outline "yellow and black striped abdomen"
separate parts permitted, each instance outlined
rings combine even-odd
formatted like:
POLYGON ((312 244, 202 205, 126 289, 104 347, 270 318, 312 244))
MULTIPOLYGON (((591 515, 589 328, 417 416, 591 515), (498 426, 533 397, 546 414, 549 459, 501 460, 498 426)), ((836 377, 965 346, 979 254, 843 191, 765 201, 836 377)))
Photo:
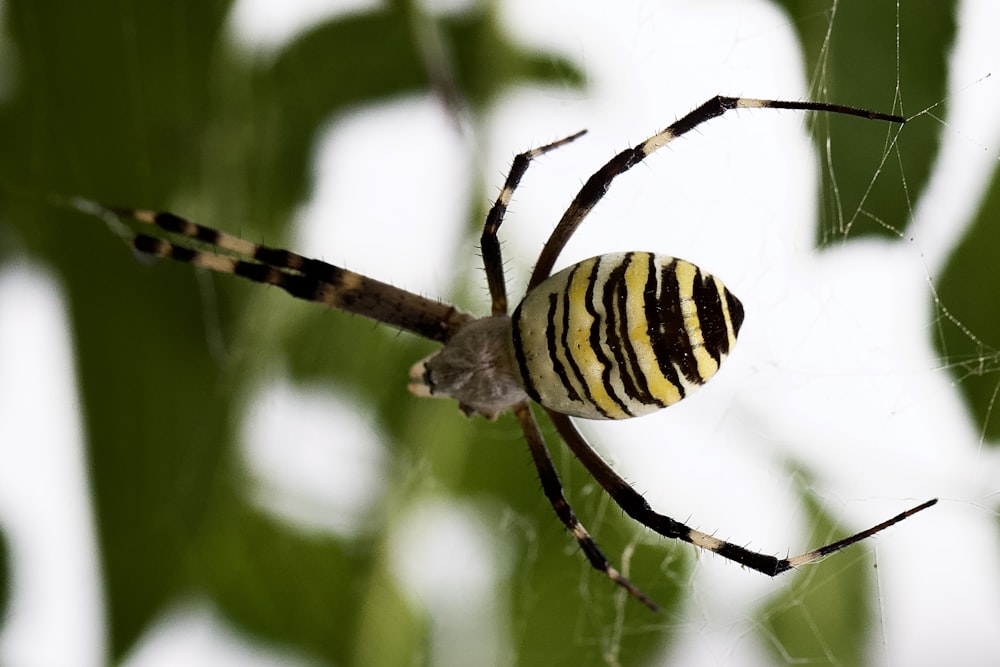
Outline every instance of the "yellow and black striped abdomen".
POLYGON ((564 414, 593 419, 620 419, 646 414, 679 401, 713 375, 734 344, 744 316, 741 302, 716 278, 683 260, 641 251, 597 256, 572 266, 546 279, 525 297, 512 315, 513 350, 528 395, 544 406, 564 414))

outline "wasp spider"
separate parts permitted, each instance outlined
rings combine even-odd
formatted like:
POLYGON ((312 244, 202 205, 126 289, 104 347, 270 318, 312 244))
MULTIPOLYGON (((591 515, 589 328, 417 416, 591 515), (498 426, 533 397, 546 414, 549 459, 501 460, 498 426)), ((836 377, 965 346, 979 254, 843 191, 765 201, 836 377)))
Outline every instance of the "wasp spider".
POLYGON ((717 96, 635 147, 618 153, 587 180, 544 245, 522 300, 509 315, 498 231, 514 192, 532 160, 580 137, 583 132, 517 155, 482 232, 481 247, 492 304, 492 315, 478 318, 441 303, 333 265, 286 250, 259 245, 164 212, 106 207, 78 200, 80 208, 149 225, 151 233, 135 233, 130 240, 136 252, 168 258, 282 288, 295 297, 354 313, 444 344, 441 349, 412 367, 410 390, 416 395, 454 398, 463 412, 492 419, 510 409, 520 423, 545 494, 561 521, 575 537, 590 564, 651 609, 657 606, 610 563, 570 508, 528 400, 540 404, 569 448, 606 492, 633 519, 665 537, 682 540, 770 576, 813 562, 877 533, 936 503, 933 499, 845 539, 793 557, 781 558, 758 553, 699 531, 655 511, 584 439, 570 418, 619 419, 645 414, 677 402, 712 377, 734 344, 745 314, 739 300, 717 279, 685 260, 646 252, 600 255, 550 275, 557 257, 579 225, 607 191, 614 179, 680 135, 735 108, 761 108, 822 111, 902 124, 902 117, 832 104, 767 100, 717 96))

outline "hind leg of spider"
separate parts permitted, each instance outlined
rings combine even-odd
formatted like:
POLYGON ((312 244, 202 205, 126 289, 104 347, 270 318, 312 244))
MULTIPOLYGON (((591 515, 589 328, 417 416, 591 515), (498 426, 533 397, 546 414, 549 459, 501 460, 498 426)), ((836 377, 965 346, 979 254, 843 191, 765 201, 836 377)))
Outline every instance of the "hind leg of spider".
POLYGON ((533 159, 571 142, 585 134, 587 130, 582 130, 574 134, 546 145, 518 154, 514 159, 504 184, 486 219, 480 241, 480 245, 488 284, 492 300, 492 315, 505 315, 507 311, 507 299, 501 251, 497 233, 513 195, 528 167, 533 159))
POLYGON ((899 514, 877 525, 841 540, 794 557, 780 558, 756 552, 693 529, 682 523, 652 510, 647 501, 610 467, 586 441, 567 416, 547 410, 559 434, 588 471, 623 510, 632 518, 663 536, 684 541, 772 577, 794 568, 816 562, 829 555, 869 537, 935 504, 938 499, 932 499, 899 514))
POLYGON ((544 442, 541 432, 527 402, 521 402, 513 408, 526 439, 545 494, 552 505, 558 517, 575 538, 592 566, 603 573, 610 579, 651 610, 658 611, 658 606, 614 567, 610 563, 576 516, 563 493, 561 482, 544 442))

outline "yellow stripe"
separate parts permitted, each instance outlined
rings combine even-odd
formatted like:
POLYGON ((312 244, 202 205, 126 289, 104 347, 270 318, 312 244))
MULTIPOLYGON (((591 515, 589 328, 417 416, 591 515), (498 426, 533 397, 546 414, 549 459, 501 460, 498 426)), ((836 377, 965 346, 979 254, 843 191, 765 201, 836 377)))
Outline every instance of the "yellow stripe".
POLYGON ((593 402, 611 418, 618 419, 629 417, 611 397, 604 386, 602 374, 605 367, 598 359, 590 343, 590 334, 594 319, 587 311, 586 304, 587 291, 590 284, 590 278, 596 258, 581 263, 566 288, 569 299, 568 329, 566 336, 568 347, 567 353, 572 356, 583 375, 593 402))
MULTIPOLYGON (((597 413, 588 403, 571 400, 567 389, 554 369, 555 363, 549 356, 547 342, 549 298, 554 294, 561 303, 565 289, 565 274, 561 273, 546 280, 525 298, 519 306, 521 315, 518 323, 521 342, 521 351, 525 358, 526 370, 543 404, 563 412, 575 414, 582 407, 597 413)), ((567 351, 560 345, 556 345, 556 354, 559 361, 574 380, 568 366, 567 351)), ((553 327, 557 339, 561 328, 561 311, 557 310, 553 327)), ((576 387, 582 396, 584 388, 576 387)), ((580 416, 593 417, 588 413, 580 416)))
POLYGON ((231 274, 235 272, 235 267, 238 260, 227 256, 208 252, 197 252, 189 262, 193 265, 213 271, 223 273, 227 273, 231 274))
POLYGON ((692 264, 685 261, 678 261, 676 265, 676 273, 678 278, 680 305, 685 329, 696 361, 698 374, 704 382, 718 371, 718 364, 705 348, 704 340, 696 307, 693 297, 693 286, 697 268, 692 264))
POLYGON ((713 281, 723 303, 722 309, 725 321, 729 345, 728 350, 732 350, 736 341, 736 333, 731 318, 728 298, 726 296, 726 289, 721 280, 713 276, 713 281))
MULTIPOLYGON (((636 252, 626 272, 627 298, 626 304, 627 316, 630 325, 628 333, 630 339, 622 343, 631 345, 639 363, 640 370, 645 377, 650 393, 665 405, 670 405, 682 399, 679 388, 671 382, 662 372, 648 333, 649 326, 645 311, 644 292, 649 276, 649 266, 650 254, 636 252)), ((659 270, 662 262, 656 261, 655 270, 659 270)), ((653 405, 645 412, 652 411, 660 406, 653 405)))

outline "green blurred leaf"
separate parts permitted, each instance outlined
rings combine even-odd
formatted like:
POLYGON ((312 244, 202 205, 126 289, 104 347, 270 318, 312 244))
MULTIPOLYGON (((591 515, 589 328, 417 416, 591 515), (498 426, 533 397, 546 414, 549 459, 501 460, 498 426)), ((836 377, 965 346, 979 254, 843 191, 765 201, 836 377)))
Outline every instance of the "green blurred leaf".
POLYGON ((947 365, 972 413, 974 422, 982 425, 983 444, 995 445, 1000 435, 1000 420, 997 413, 1000 336, 1000 274, 997 249, 1000 245, 1000 171, 994 170, 992 181, 969 230, 959 245, 955 248, 936 283, 938 301, 932 306, 937 311, 938 335, 935 340, 938 352, 947 365))
MULTIPOLYGON (((22 245, 57 268, 66 284, 77 348, 113 657, 123 656, 165 606, 193 594, 208 594, 235 622, 252 633, 339 663, 350 662, 360 621, 355 610, 380 599, 412 631, 390 655, 398 657, 424 642, 421 622, 373 584, 386 579, 384 562, 369 556, 385 546, 370 536, 350 546, 303 535, 270 521, 246 505, 244 482, 233 455, 234 428, 246 385, 274 360, 288 360, 299 378, 344 381, 372 406, 395 447, 406 447, 406 432, 417 424, 405 386, 405 369, 431 346, 379 330, 357 318, 319 310, 300 316, 308 304, 281 305, 296 327, 282 327, 267 313, 273 297, 174 265, 144 272, 120 242, 82 215, 37 206, 50 195, 81 195, 103 202, 163 208, 180 197, 196 202, 182 212, 194 218, 231 221, 244 234, 280 242, 286 222, 309 188, 308 170, 317 133, 344 111, 428 89, 415 35, 416 11, 406 2, 384 11, 347 15, 316 26, 270 56, 237 53, 223 30, 229 2, 95 2, 62 6, 15 1, 5 4, 11 42, 18 55, 18 94, 0 108, 0 183, 15 196, 2 201, 4 219, 13 220, 22 245), (343 355, 321 355, 334 329, 343 355), (191 302, 196 292, 218 297, 191 302), (234 341, 217 350, 213 340, 234 341)), ((580 82, 576 68, 554 56, 525 52, 509 42, 486 7, 445 19, 439 30, 455 53, 456 80, 476 83, 465 91, 475 114, 513 82, 580 82)), ((449 420, 461 425, 445 443, 455 452, 474 430, 449 406, 449 420)), ((524 474, 522 458, 509 475, 524 474)))
POLYGON ((0 619, 8 617, 10 596, 11 564, 8 543, 4 535, 0 534, 0 619))
MULTIPOLYGON (((845 0, 832 4, 823 0, 778 0, 792 18, 803 47, 813 98, 912 117, 933 105, 938 116, 946 112, 941 102, 946 98, 947 60, 955 35, 956 2, 932 0, 916 0, 898 3, 845 0)), ((822 159, 823 173, 818 240, 822 243, 835 242, 850 233, 883 234, 902 233, 910 222, 915 194, 923 192, 938 150, 940 125, 931 119, 917 117, 905 125, 885 163, 879 168, 888 141, 897 133, 893 127, 839 116, 818 115, 816 138, 822 159), (898 185, 905 181, 910 197, 898 185)))
MULTIPOLYGON (((824 569, 810 568, 794 574, 794 584, 783 589, 766 603, 759 613, 764 630, 763 635, 776 663, 822 665, 865 665, 868 634, 872 628, 870 594, 872 590, 870 558, 858 554, 866 545, 856 545, 838 556, 836 564, 824 569)), ((801 501, 806 508, 816 544, 829 544, 847 536, 810 493, 801 493, 801 501)))

